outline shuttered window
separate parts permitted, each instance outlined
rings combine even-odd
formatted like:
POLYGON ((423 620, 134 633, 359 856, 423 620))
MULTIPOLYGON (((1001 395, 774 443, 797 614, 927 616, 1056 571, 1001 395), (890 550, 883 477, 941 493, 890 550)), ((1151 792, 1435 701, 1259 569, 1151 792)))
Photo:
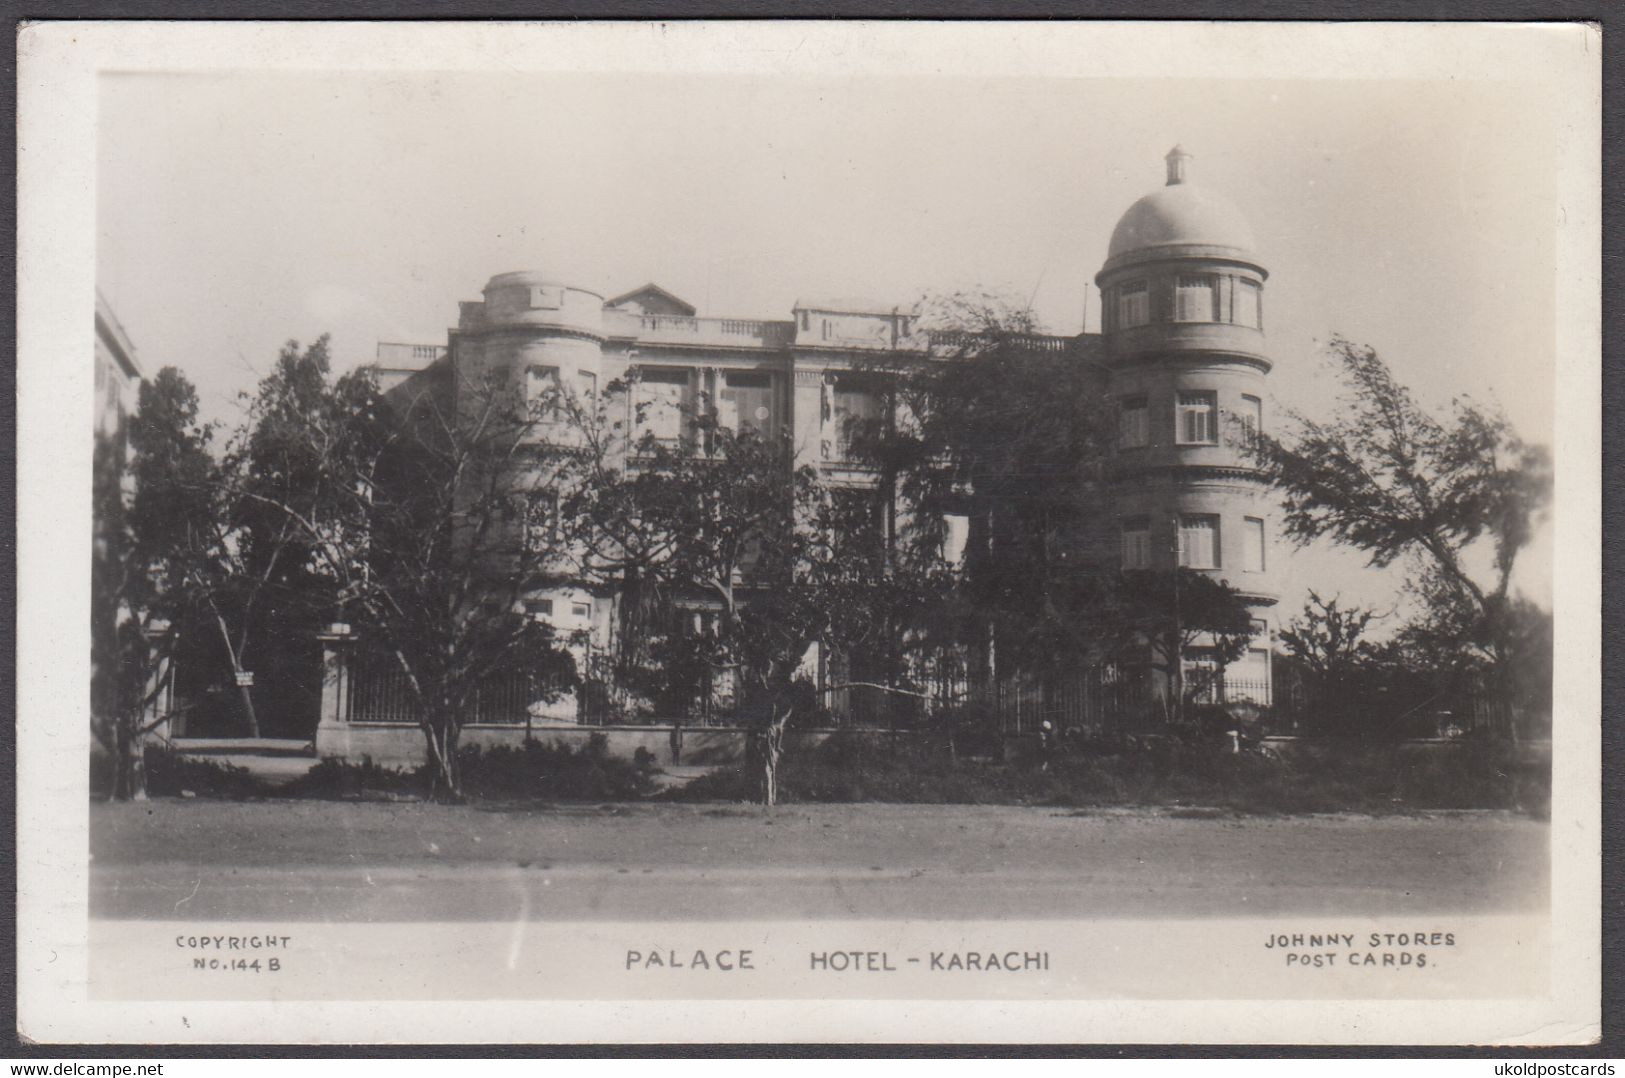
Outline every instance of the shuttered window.
POLYGON ((1120 448, 1135 448, 1149 445, 1149 425, 1148 402, 1144 396, 1125 398, 1120 402, 1119 421, 1120 448))
POLYGON ((1211 322, 1216 320, 1216 278, 1210 275, 1197 275, 1181 274, 1177 276, 1175 292, 1174 320, 1181 322, 1211 322))
POLYGON ((1236 418, 1240 426, 1243 438, 1248 442, 1252 442, 1262 431, 1262 401, 1258 397, 1244 394, 1240 398, 1240 407, 1236 418))
POLYGON ((1179 562, 1181 566, 1194 569, 1219 569, 1219 522, 1216 516, 1202 516, 1192 515, 1182 517, 1180 521, 1179 544, 1179 562))
POLYGON ((1126 570, 1146 569, 1151 567, 1150 546, 1150 535, 1148 522, 1144 520, 1136 520, 1123 523, 1121 534, 1121 567, 1126 570))
POLYGON ((1261 291, 1259 285, 1250 281, 1237 279, 1236 284, 1234 302, 1234 323, 1251 328, 1261 328, 1261 291))
POLYGON ((1143 280, 1121 284, 1117 290, 1117 328, 1127 328, 1149 324, 1148 284, 1143 280))
POLYGON ((1216 395, 1211 392, 1181 392, 1178 397, 1177 433, 1179 442, 1183 444, 1212 444, 1217 442, 1217 412, 1216 395))
POLYGON ((1246 571, 1261 572, 1265 571, 1266 547, 1265 523, 1263 519, 1249 517, 1244 520, 1244 563, 1243 567, 1246 571))

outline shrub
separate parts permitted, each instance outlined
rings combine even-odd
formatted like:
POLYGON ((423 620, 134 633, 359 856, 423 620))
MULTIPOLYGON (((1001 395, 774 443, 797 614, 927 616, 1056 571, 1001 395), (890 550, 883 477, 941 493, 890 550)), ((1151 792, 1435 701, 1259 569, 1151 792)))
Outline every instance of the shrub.
POLYGON ((144 760, 148 793, 152 796, 180 797, 189 795, 208 798, 241 800, 264 796, 264 788, 248 769, 211 760, 188 757, 157 745, 148 745, 145 750, 144 760))
POLYGON ((579 749, 562 742, 545 743, 532 740, 519 749, 502 746, 483 750, 478 746, 465 747, 460 754, 465 792, 472 797, 498 799, 580 800, 637 800, 654 791, 649 773, 635 763, 609 755, 606 735, 596 733, 579 749))
MULTIPOLYGON (((941 742, 848 731, 837 734, 812 751, 787 754, 781 769, 781 797, 786 802, 886 802, 1049 805, 1075 807, 1128 806, 1198 807, 1239 813, 1382 812, 1455 808, 1517 808, 1539 814, 1544 810, 1550 778, 1538 767, 1513 768, 1485 753, 1468 749, 1436 753, 1407 751, 1398 746, 1339 745, 1325 754, 1304 753, 1283 758, 1260 753, 1233 753, 1207 739, 1145 738, 1113 752, 1100 742, 1085 749, 1056 753, 1045 764, 1037 753, 1013 753, 1015 763, 971 761, 951 755, 941 742)), ((663 795, 670 800, 752 800, 757 780, 742 767, 726 767, 663 795)))
POLYGON ((357 765, 338 758, 325 758, 302 777, 270 792, 276 797, 348 800, 421 796, 429 783, 425 768, 408 769, 380 767, 367 758, 357 765))

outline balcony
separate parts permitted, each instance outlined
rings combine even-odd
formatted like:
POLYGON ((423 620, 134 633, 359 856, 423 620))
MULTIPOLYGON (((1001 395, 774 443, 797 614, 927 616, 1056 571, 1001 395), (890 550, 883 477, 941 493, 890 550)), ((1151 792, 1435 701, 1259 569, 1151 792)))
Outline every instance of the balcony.
POLYGON ((1077 338, 1039 334, 1011 334, 997 335, 958 331, 928 331, 927 339, 930 350, 937 353, 949 353, 999 347, 1017 351, 1036 353, 1065 354, 1078 348, 1077 338))
POLYGON ((794 323, 789 322, 720 318, 705 318, 658 314, 636 314, 606 310, 606 328, 611 335, 635 337, 640 343, 767 349, 783 349, 793 338, 794 323))

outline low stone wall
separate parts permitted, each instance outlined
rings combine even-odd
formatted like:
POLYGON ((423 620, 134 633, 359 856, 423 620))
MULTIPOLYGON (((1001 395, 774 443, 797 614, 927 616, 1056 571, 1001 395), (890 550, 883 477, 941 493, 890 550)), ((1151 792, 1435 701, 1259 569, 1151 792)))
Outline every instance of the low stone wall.
MULTIPOLYGON (((375 765, 393 768, 415 768, 425 761, 425 740, 420 728, 412 724, 352 723, 318 728, 315 753, 320 758, 338 757, 357 764, 369 758, 375 765)), ((529 738, 542 743, 559 743, 581 749, 595 734, 604 736, 610 756, 632 760, 640 748, 647 750, 659 764, 671 764, 671 726, 532 726, 529 738)), ((715 766, 741 762, 745 755, 747 732, 743 727, 683 726, 681 764, 697 766, 715 766)), ((471 725, 463 728, 461 744, 487 748, 499 746, 520 747, 525 743, 526 731, 522 726, 493 726, 471 725)), ((787 733, 788 749, 815 747, 835 732, 831 730, 806 730, 787 733)))
POLYGON ((1508 741, 1486 741, 1463 738, 1443 738, 1409 739, 1393 742, 1366 742, 1335 738, 1274 736, 1262 738, 1262 744, 1280 756, 1305 755, 1321 758, 1369 749, 1395 748, 1402 754, 1444 755, 1476 751, 1492 753, 1495 759, 1522 766, 1551 766, 1551 743, 1547 741, 1512 742, 1508 741))
MULTIPOLYGON (((357 764, 368 759, 380 767, 415 768, 425 762, 424 736, 416 725, 406 723, 350 723, 319 726, 314 749, 319 758, 337 757, 357 764)), ((661 765, 671 764, 671 725, 564 726, 533 725, 529 738, 542 743, 559 743, 580 749, 595 735, 604 736, 610 756, 631 760, 643 748, 661 765)), ((745 758, 748 730, 737 726, 683 726, 681 764, 696 766, 717 766, 740 763, 745 758)), ((1484 744, 1460 739, 1420 739, 1389 744, 1404 753, 1449 754, 1476 748, 1493 752, 1500 759, 1523 766, 1550 766, 1550 742, 1484 744)), ((1267 737, 1262 743, 1283 758, 1298 755, 1325 757, 1362 748, 1384 747, 1382 743, 1361 743, 1329 738, 1267 737)), ((521 747, 527 732, 522 726, 471 725, 463 728, 462 745, 521 747)), ((791 730, 786 735, 786 749, 793 751, 815 747, 837 732, 833 729, 791 730)), ((1039 752, 1037 736, 1019 735, 1004 739, 1004 758, 1020 760, 1039 752)), ((876 738, 892 736, 883 731, 866 731, 876 738)))

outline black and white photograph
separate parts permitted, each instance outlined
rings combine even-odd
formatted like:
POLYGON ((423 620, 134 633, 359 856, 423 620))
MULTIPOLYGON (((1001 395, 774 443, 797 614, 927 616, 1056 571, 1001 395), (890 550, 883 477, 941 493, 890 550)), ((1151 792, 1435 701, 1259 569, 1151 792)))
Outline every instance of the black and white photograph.
POLYGON ((81 1041, 1586 1043, 1599 1029, 1599 35, 1582 24, 749 24, 36 24, 20 41, 19 970, 24 1034, 81 1041))

